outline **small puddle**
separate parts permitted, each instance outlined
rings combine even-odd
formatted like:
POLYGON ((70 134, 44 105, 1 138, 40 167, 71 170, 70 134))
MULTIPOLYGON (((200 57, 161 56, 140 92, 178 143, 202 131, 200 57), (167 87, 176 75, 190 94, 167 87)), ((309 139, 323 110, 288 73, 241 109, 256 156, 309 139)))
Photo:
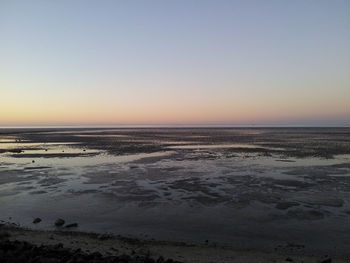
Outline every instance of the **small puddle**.
POLYGON ((75 145, 82 144, 79 142, 56 142, 40 143, 26 142, 20 141, 22 142, 8 142, 0 143, 0 149, 9 149, 20 148, 39 147, 45 147, 59 145, 63 145, 61 146, 68 145, 75 145))
POLYGON ((126 137, 130 137, 129 135, 113 134, 95 134, 97 135, 93 134, 78 134, 73 136, 80 137, 94 137, 92 138, 97 137, 97 138, 100 137, 110 137, 108 138, 113 137, 111 138, 116 137, 123 137, 121 138, 126 137))
POLYGON ((167 148, 176 149, 214 149, 219 148, 243 148, 252 149, 256 148, 267 149, 266 147, 258 146, 260 145, 242 144, 206 144, 208 145, 203 144, 201 145, 180 145, 170 146, 167 148))

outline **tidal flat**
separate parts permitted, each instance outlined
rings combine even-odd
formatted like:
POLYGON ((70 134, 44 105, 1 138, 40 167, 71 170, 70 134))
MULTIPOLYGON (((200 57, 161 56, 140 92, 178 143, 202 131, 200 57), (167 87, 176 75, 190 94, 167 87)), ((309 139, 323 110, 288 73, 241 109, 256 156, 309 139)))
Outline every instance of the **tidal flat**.
MULTIPOLYGON (((145 242, 179 242, 187 248, 193 246, 204 246, 208 249, 230 249, 275 255, 290 253, 296 257, 304 256, 304 262, 321 262, 326 255, 335 262, 350 258, 350 128, 117 128, 113 129, 89 128, 40 128, 34 129, 0 129, 0 221, 8 227, 13 226, 24 231, 86 233, 117 235, 145 242), (61 226, 56 226, 55 222, 60 217, 66 222, 61 226)), ((205 262, 204 259, 197 261, 170 253, 170 257, 186 262, 205 262)), ((222 258, 220 262, 242 262, 222 258)), ((247 259, 243 262, 256 262, 247 259)))

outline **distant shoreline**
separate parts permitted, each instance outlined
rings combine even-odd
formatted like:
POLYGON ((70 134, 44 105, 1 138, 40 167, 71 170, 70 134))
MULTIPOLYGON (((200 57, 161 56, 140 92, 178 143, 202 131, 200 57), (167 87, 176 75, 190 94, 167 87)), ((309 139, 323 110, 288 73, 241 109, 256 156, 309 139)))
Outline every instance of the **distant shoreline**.
POLYGON ((29 126, 31 125, 25 126, 1 126, 0 124, 0 129, 145 129, 143 128, 152 129, 170 129, 168 128, 181 129, 183 128, 188 129, 213 129, 217 128, 219 129, 223 128, 242 129, 251 129, 258 128, 256 129, 265 128, 350 128, 350 125, 328 125, 330 126, 322 125, 105 125, 96 125, 98 126, 90 125, 47 125, 29 126))

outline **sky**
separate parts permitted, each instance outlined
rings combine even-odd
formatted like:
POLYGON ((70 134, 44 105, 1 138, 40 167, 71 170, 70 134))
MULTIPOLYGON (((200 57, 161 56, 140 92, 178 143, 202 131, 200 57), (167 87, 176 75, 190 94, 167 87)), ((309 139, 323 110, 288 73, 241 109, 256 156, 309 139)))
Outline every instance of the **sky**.
POLYGON ((220 0, 144 0, 94 1, 84 0, 30 1, 2 0, 0 4, 0 126, 51 125, 291 125, 350 126, 350 1, 332 0, 285 0, 228 1, 220 0))

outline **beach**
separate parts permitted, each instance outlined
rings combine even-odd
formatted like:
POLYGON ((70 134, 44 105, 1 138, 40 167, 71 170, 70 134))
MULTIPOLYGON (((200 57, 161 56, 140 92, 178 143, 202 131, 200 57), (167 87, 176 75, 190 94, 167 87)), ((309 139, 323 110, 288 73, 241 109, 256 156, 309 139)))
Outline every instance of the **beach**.
POLYGON ((303 246, 289 243, 283 245, 277 246, 274 252, 252 249, 235 249, 231 247, 221 246, 207 242, 200 244, 192 244, 180 242, 176 242, 153 240, 143 240, 118 236, 90 233, 59 231, 35 231, 8 225, 0 225, 0 257, 7 260, 6 262, 38 262, 135 262, 177 263, 184 262, 198 263, 223 262, 266 263, 273 262, 280 263, 284 262, 325 263, 333 262, 344 263, 348 262, 348 257, 344 256, 331 256, 327 254, 323 255, 322 253, 313 254, 305 252, 303 246))

